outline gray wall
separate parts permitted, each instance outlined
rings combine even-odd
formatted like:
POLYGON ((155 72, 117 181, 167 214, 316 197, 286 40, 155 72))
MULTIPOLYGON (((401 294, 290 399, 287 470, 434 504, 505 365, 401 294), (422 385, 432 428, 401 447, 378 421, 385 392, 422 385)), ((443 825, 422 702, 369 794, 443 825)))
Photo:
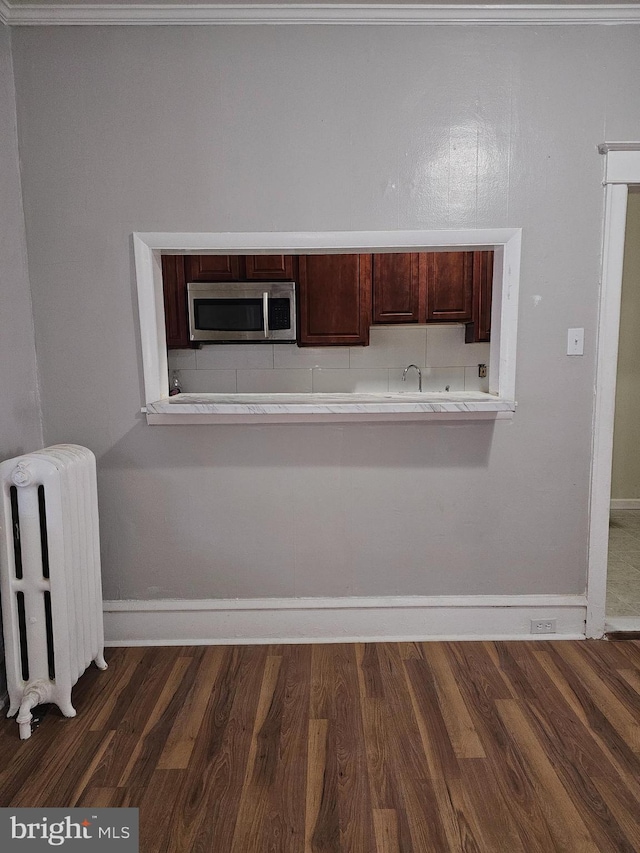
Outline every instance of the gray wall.
MULTIPOLYGON (((37 386, 34 334, 26 259, 26 249, 16 130, 16 112, 9 29, 0 24, 0 299, 0 364, 2 368, 2 404, 0 408, 0 461, 42 447, 42 431, 37 386)), ((0 706, 5 693, 2 634, 0 621, 0 706)))
POLYGON ((90 28, 16 29, 14 54, 28 247, 42 385, 46 442, 76 441, 93 448, 99 458, 105 596, 112 598, 491 593, 579 593, 585 590, 588 487, 594 369, 594 349, 603 206, 602 165, 597 142, 640 137, 640 30, 635 27, 314 27, 90 28), (523 260, 517 384, 518 410, 513 423, 148 427, 139 412, 142 399, 140 349, 130 236, 133 231, 402 229, 523 226, 523 260), (582 359, 564 356, 568 326, 586 327, 586 354, 582 359))
POLYGON ((16 111, 9 28, 0 25, 0 199, 0 290, 2 301, 0 316, 0 363, 2 367, 2 405, 0 409, 0 460, 42 447, 42 430, 37 388, 35 344, 26 256, 25 230, 21 191, 16 126, 16 111))

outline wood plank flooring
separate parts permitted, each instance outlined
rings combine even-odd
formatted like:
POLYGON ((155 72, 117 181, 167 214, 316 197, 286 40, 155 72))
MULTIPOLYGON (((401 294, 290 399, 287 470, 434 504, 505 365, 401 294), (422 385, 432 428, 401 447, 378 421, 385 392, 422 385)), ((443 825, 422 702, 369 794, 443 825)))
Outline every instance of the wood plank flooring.
POLYGON ((635 853, 640 850, 640 642, 560 642, 414 643, 136 648, 107 650, 108 671, 88 670, 73 691, 78 717, 67 721, 52 707, 28 741, 21 742, 13 719, 0 723, 0 806, 134 806, 140 809, 142 853, 449 853, 534 853, 540 851, 635 853))

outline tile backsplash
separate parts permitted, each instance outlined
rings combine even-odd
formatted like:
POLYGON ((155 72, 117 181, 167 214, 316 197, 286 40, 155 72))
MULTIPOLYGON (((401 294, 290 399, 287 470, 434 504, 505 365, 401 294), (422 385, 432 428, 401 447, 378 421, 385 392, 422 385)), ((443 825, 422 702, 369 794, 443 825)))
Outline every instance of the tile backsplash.
POLYGON ((170 373, 176 371, 184 392, 239 393, 362 392, 417 391, 417 373, 412 369, 402 383, 402 372, 407 365, 414 363, 422 369, 424 391, 443 391, 448 384, 451 391, 488 391, 488 379, 478 377, 478 364, 489 364, 489 344, 464 344, 464 325, 382 326, 371 327, 369 347, 339 347, 301 348, 290 344, 203 345, 201 349, 170 350, 168 354, 170 373))

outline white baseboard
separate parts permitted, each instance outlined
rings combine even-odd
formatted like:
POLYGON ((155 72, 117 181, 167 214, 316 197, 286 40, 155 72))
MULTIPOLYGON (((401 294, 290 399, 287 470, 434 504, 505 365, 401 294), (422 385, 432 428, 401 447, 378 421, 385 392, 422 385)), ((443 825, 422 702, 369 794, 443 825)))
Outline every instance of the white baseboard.
POLYGON ((616 632, 636 632, 640 631, 640 616, 636 617, 607 617, 605 624, 605 633, 616 632))
POLYGON ((105 638, 107 646, 237 644, 379 641, 518 639, 576 639, 585 638, 586 597, 582 595, 510 595, 504 596, 473 596, 249 599, 104 601, 105 638), (557 632, 549 635, 531 635, 531 622, 535 620, 556 619, 557 632))
POLYGON ((610 508, 612 511, 617 510, 640 510, 640 499, 610 499, 610 508))

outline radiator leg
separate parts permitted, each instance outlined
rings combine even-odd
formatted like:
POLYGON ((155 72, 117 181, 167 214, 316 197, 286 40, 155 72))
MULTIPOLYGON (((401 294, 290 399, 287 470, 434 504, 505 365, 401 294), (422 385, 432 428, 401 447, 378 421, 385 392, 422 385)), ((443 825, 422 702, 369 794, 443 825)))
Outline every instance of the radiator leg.
POLYGON ((56 702, 60 710, 64 716, 70 718, 75 717, 77 713, 71 702, 70 698, 67 700, 61 700, 56 702))
POLYGON ((105 660, 102 651, 94 658, 94 662, 97 668, 101 670, 107 670, 108 666, 105 660))

